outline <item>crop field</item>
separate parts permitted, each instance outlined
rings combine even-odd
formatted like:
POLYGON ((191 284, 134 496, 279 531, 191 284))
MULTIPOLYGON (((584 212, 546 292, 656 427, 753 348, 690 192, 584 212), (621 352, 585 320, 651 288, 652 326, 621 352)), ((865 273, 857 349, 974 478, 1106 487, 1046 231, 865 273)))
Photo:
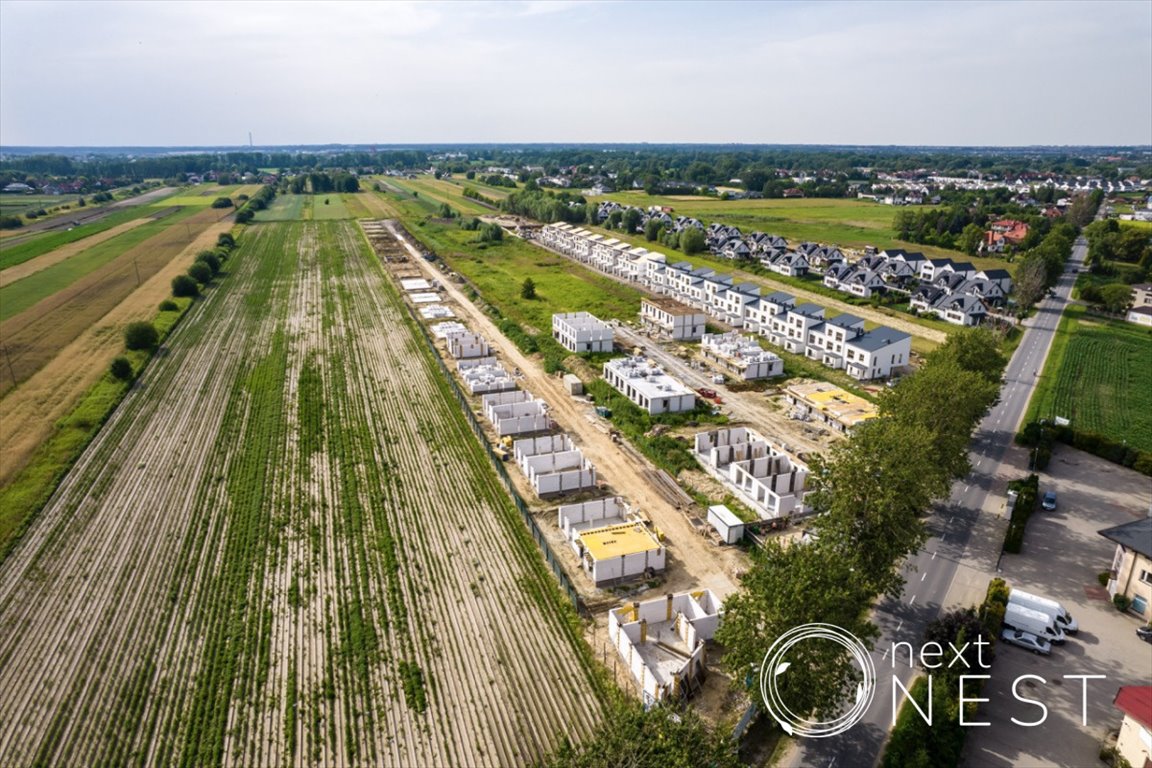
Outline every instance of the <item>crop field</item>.
POLYGON ((304 213, 306 207, 310 212, 311 204, 308 195, 297 195, 281 194, 276 197, 267 208, 256 213, 255 220, 260 222, 281 221, 297 221, 305 218, 304 213))
POLYGON ((29 211, 34 211, 42 208, 49 209, 64 205, 74 205, 78 200, 80 196, 75 194, 48 195, 36 194, 31 195, 21 194, 0 194, 0 215, 19 215, 29 211))
MULTIPOLYGON (((497 212, 491 207, 464 196, 464 182, 438 180, 430 176, 422 176, 417 179, 389 179, 392 184, 410 191, 416 191, 423 197, 429 198, 438 204, 446 203, 456 211, 465 215, 491 215, 497 212)), ((481 194, 492 199, 501 199, 508 195, 498 196, 488 194, 491 188, 476 189, 481 194)))
POLYGON ((1086 316, 1081 306, 1070 306, 1062 319, 1041 381, 1030 404, 1028 420, 1058 417, 1069 418, 1073 428, 1127 441, 1131 446, 1152 452, 1152 390, 1147 386, 1148 373, 1152 366, 1152 331, 1119 321, 1107 321, 1086 316))
POLYGON ((0 765, 515 765, 530 762, 564 735, 579 739, 600 718, 599 679, 589 654, 536 549, 374 256, 352 222, 301 222, 250 226, 227 281, 196 306, 81 458, 0 572, 0 765))
POLYGON ((86 257, 84 252, 0 289, 2 295, 21 310, 9 316, 6 307, 0 323, 0 336, 4 341, 4 365, 0 367, 0 395, 10 390, 14 384, 25 380, 58 354, 62 348, 121 302, 140 285, 167 265, 202 232, 230 215, 230 211, 211 209, 189 209, 190 215, 176 213, 156 223, 143 225, 93 247, 94 257, 86 257), (25 294, 36 299, 29 307, 24 299, 25 294), (141 233, 152 235, 143 240, 141 233))
POLYGON ((342 194, 337 193, 311 195, 311 218, 315 220, 336 220, 352 218, 344 202, 342 194))

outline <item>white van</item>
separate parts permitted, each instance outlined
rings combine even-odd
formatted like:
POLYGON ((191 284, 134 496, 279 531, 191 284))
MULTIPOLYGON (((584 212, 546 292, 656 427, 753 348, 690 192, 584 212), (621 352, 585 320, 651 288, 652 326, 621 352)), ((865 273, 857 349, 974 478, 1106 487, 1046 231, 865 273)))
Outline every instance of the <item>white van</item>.
POLYGON ((1078 623, 1060 603, 1054 600, 1018 589, 1013 588, 1010 593, 1009 603, 1017 604, 1027 608, 1040 611, 1052 617, 1058 627, 1067 634, 1075 634, 1078 630, 1078 623))
POLYGON ((1066 638, 1064 633, 1055 623, 1052 617, 1045 613, 1010 602, 1005 609, 1004 624, 1009 627, 1033 634, 1055 644, 1063 644, 1066 638))

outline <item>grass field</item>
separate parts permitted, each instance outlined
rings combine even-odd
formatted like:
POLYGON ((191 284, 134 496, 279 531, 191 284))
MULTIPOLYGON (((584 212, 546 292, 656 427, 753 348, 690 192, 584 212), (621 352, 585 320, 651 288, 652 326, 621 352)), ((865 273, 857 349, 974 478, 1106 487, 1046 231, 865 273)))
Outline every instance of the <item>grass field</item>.
POLYGON ((342 195, 336 193, 311 195, 311 220, 340 220, 352 218, 344 202, 342 195))
POLYGON ((68 259, 0 289, 0 321, 7 320, 70 285, 121 255, 172 226, 179 226, 202 208, 188 207, 169 216, 143 225, 91 247, 68 259))
POLYGON ((80 195, 71 194, 65 195, 48 195, 0 194, 0 215, 19 215, 29 211, 34 211, 42 208, 48 210, 64 205, 73 206, 78 200, 80 195))
POLYGON ((434 359, 355 223, 309 222, 257 224, 246 231, 227 279, 192 309, 0 567, 0 626, 21 628, 0 634, 0 765, 532 765, 563 736, 578 741, 601 718, 603 689, 590 652, 512 501, 500 485, 434 359))
POLYGON ((1058 329, 1049 358, 1038 387, 1031 401, 1026 421, 1057 416, 1070 419, 1072 428, 1127 441, 1131 446, 1152 452, 1152 387, 1148 387, 1148 377, 1152 367, 1152 331, 1125 322, 1099 319, 1086 314, 1084 306, 1074 305, 1068 307, 1058 329))

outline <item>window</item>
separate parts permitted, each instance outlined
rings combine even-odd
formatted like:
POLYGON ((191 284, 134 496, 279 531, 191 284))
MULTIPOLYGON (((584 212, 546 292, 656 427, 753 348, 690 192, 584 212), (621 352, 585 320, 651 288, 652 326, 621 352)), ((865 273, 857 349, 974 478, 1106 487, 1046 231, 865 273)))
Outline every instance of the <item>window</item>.
POLYGON ((1144 583, 1148 584, 1152 584, 1152 571, 1141 569, 1139 576, 1139 580, 1144 583))
POLYGON ((1131 605, 1131 611, 1139 615, 1143 616, 1146 614, 1148 607, 1148 602, 1146 598, 1139 596, 1134 596, 1131 605))

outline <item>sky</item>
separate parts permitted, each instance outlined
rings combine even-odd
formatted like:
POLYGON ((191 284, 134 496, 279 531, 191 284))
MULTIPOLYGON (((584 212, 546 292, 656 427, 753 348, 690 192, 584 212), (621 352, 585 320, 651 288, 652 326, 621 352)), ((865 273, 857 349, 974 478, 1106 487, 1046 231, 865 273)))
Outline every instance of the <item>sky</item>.
POLYGON ((764 143, 922 145, 1146 145, 1152 143, 1152 1, 1078 2, 538 2, 165 2, 157 0, 59 2, 0 0, 0 144, 12 146, 199 146, 247 144, 250 131, 255 145, 540 142, 764 143))

